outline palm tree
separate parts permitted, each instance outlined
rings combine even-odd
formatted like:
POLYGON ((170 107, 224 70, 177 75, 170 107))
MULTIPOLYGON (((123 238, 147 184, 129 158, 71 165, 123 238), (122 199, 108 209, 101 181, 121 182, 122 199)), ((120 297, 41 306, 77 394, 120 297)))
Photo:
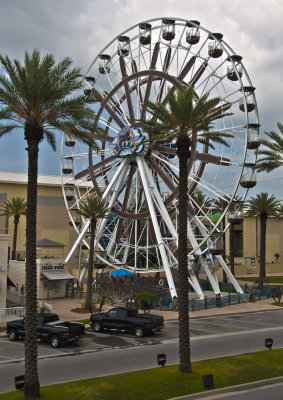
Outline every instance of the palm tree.
POLYGON ((110 209, 106 207, 106 203, 104 199, 101 199, 96 195, 92 197, 87 197, 85 201, 80 204, 80 210, 77 212, 84 217, 90 220, 90 246, 88 266, 88 279, 87 284, 86 303, 86 307, 92 308, 92 295, 93 273, 94 249, 94 243, 96 227, 98 219, 107 217, 110 213, 110 209))
MULTIPOLYGON (((224 106, 219 106, 220 98, 208 99, 209 93, 199 98, 191 87, 182 91, 168 92, 168 109, 163 103, 158 103, 148 102, 148 111, 154 116, 151 120, 147 122, 147 131, 150 135, 151 147, 163 143, 167 144, 176 139, 177 154, 179 161, 179 215, 187 215, 188 194, 187 191, 188 169, 188 163, 191 153, 191 148, 195 148, 197 141, 213 147, 211 141, 226 144, 222 136, 231 136, 229 135, 222 135, 218 132, 210 131, 212 127, 212 122, 223 117, 230 107, 229 103, 224 106)), ((179 281, 178 292, 179 326, 179 347, 180 363, 179 368, 180 372, 191 373, 190 348, 189 321, 188 310, 188 253, 187 230, 187 218, 179 218, 178 241, 178 277, 179 281)))
POLYGON ((16 59, 12 60, 7 56, 0 55, 0 64, 5 72, 0 77, 0 101, 1 105, 0 114, 0 137, 10 133, 18 128, 23 128, 24 137, 27 143, 28 165, 26 240, 26 280, 25 359, 25 383, 24 390, 25 396, 34 398, 40 396, 37 362, 37 301, 36 236, 37 188, 39 143, 46 139, 54 151, 56 147, 54 130, 59 133, 70 135, 89 144, 93 143, 89 132, 92 126, 94 114, 88 105, 94 101, 93 95, 87 98, 83 95, 71 96, 80 89, 83 83, 80 69, 76 68, 71 69, 72 60, 67 57, 56 64, 53 55, 48 54, 41 58, 40 51, 36 49, 30 54, 26 51, 23 65, 16 59))
POLYGON ((259 286, 263 286, 263 279, 265 276, 265 270, 266 248, 266 230, 267 220, 268 216, 272 216, 279 217, 280 207, 280 201, 276 199, 274 195, 268 197, 268 193, 261 193, 256 195, 256 197, 251 197, 251 199, 247 201, 247 208, 248 206, 247 215, 252 216, 260 217, 260 261, 259 282, 259 286))
POLYGON ((283 124, 278 122, 277 125, 279 129, 280 133, 274 131, 266 132, 265 133, 269 138, 270 140, 263 139, 259 142, 267 148, 258 151, 258 155, 263 156, 263 157, 257 160, 256 166, 256 170, 260 172, 264 171, 269 172, 273 171, 273 170, 283 166, 283 124))
POLYGON ((0 211, 2 212, 0 215, 4 215, 8 217, 14 216, 14 233, 13 238, 12 259, 15 260, 16 258, 16 250, 17 236, 19 220, 21 215, 26 215, 26 212, 27 204, 25 199, 21 197, 12 197, 11 199, 6 201, 4 205, 0 211))

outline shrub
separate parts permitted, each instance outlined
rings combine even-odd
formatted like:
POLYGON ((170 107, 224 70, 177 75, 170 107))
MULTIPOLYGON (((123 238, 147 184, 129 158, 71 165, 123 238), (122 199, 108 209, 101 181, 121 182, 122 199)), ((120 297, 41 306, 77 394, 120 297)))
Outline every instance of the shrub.
POLYGON ((145 314, 150 312, 151 309, 154 301, 155 300, 155 296, 152 294, 145 291, 144 291, 136 294, 135 299, 137 301, 138 305, 139 308, 143 309, 143 310, 145 314))

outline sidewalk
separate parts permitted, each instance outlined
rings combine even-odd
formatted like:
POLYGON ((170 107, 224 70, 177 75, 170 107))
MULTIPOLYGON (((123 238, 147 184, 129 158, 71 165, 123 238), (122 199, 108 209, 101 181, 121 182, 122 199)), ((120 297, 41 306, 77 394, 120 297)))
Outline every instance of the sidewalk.
MULTIPOLYGON (((190 312, 190 318, 194 318, 218 315, 255 312, 275 310, 280 310, 280 307, 272 305, 275 301, 271 298, 268 299, 260 300, 253 303, 244 303, 217 308, 213 308, 205 310, 195 311, 190 312)), ((52 305, 54 313, 57 313, 62 320, 77 320, 89 318, 89 313, 80 313, 71 311, 74 309, 81 308, 82 304, 84 301, 83 299, 62 298, 58 299, 51 299, 45 302, 52 305)), ((178 319, 178 313, 173 311, 165 311, 153 310, 152 313, 158 315, 162 315, 165 321, 178 319)), ((113 307, 109 305, 105 305, 102 311, 106 311, 113 307)))

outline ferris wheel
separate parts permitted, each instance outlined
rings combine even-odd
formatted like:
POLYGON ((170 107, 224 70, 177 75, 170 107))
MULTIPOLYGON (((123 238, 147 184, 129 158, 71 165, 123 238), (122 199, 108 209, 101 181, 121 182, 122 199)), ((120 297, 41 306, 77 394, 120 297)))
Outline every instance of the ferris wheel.
POLYGON ((227 211, 233 209, 233 218, 237 219, 238 203, 233 199, 245 199, 247 190, 257 184, 254 169, 259 141, 259 123, 255 92, 240 55, 236 54, 219 33, 213 33, 202 27, 198 21, 190 21, 178 18, 156 18, 131 27, 112 40, 91 63, 85 76, 85 94, 94 94, 98 100, 94 107, 101 127, 105 128, 106 136, 92 135, 101 149, 97 151, 69 137, 63 137, 61 151, 61 165, 64 198, 71 223, 77 232, 78 237, 65 261, 69 261, 77 247, 89 249, 89 221, 80 219, 76 212, 87 195, 97 194, 105 199, 112 211, 110 217, 99 222, 95 241, 96 255, 104 264, 117 268, 122 267, 140 273, 165 271, 169 289, 172 297, 176 296, 175 284, 172 276, 172 269, 177 268, 178 222, 180 218, 188 218, 189 268, 189 281, 201 299, 204 295, 197 279, 199 271, 205 272, 216 294, 220 292, 216 271, 222 267, 237 291, 243 292, 221 256, 223 249, 223 222, 227 211), (180 216, 178 209, 178 161, 175 142, 151 148, 143 120, 152 118, 147 109, 147 100, 168 104, 168 91, 182 90, 193 85, 197 98, 209 92, 209 98, 221 97, 221 106, 230 103, 232 115, 223 118, 215 123, 214 129, 231 135, 226 140, 229 145, 215 144, 213 149, 207 144, 196 143, 193 147, 188 165, 188 203, 186 216, 180 216), (225 207, 219 212, 216 204, 225 199, 225 207))

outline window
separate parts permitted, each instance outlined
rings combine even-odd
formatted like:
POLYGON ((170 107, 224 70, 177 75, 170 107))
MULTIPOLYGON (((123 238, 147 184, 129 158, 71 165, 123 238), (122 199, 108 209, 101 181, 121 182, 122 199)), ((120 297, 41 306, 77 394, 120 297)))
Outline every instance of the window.
POLYGON ((108 317, 111 318, 117 318, 117 310, 112 310, 108 312, 108 317))

